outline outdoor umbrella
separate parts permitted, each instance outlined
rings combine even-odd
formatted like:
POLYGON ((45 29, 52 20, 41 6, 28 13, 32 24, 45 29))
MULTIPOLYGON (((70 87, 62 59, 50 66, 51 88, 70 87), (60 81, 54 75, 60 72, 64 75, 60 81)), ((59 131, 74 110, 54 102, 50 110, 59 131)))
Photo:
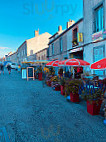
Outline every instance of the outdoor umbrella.
POLYGON ((52 61, 46 64, 46 66, 49 66, 58 67, 59 65, 58 66, 59 60, 55 60, 57 61, 52 61))
MULTIPOLYGON (((60 66, 69 66, 78 67, 89 66, 91 64, 83 60, 79 59, 71 58, 73 59, 69 59, 62 61, 61 61, 57 64, 60 66)), ((73 69, 73 71, 73 78, 75 74, 74 71, 73 69)))
POLYGON ((92 64, 91 65, 91 69, 96 69, 99 70, 97 69, 101 70, 99 69, 103 70, 106 69, 106 58, 105 58, 103 59, 102 59, 92 64))
POLYGON ((89 66, 91 64, 85 61, 80 59, 76 59, 72 58, 73 59, 69 59, 62 61, 61 61, 58 63, 60 67, 61 66, 77 66, 75 67, 84 66, 89 66))

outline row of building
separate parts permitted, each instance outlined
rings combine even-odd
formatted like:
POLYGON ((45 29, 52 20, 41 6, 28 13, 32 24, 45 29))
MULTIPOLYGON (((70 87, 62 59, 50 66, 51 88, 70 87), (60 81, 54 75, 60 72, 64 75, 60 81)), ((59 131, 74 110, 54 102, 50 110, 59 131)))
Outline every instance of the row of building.
MULTIPOLYGON (((50 33, 45 33, 41 35, 39 35, 39 30, 35 32, 35 37, 31 39, 27 40, 18 48, 16 52, 8 56, 7 55, 7 60, 11 60, 13 62, 21 63, 22 61, 31 60, 57 60, 55 59, 62 60, 72 58, 79 58, 84 60, 87 61, 92 64, 94 62, 105 57, 106 57, 106 0, 93 0, 87 1, 89 0, 83 0, 83 18, 82 18, 76 22, 72 21, 74 20, 69 20, 69 22, 67 22, 67 25, 65 30, 63 30, 61 25, 58 27, 58 31, 56 31, 54 35, 48 34, 50 33)), ((104 76, 106 75, 106 71, 94 71, 94 73, 104 76)))

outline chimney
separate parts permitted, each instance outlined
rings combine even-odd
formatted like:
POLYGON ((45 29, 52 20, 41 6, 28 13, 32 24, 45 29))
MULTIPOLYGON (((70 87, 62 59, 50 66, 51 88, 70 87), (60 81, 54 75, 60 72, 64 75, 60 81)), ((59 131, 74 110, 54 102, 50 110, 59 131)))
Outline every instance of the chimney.
POLYGON ((58 32, 62 32, 62 26, 59 26, 58 28, 58 32))
POLYGON ((37 30, 35 30, 35 37, 39 36, 39 29, 37 30))
POLYGON ((69 18, 69 22, 67 22, 67 28, 68 28, 74 24, 76 22, 74 21, 70 19, 69 18))

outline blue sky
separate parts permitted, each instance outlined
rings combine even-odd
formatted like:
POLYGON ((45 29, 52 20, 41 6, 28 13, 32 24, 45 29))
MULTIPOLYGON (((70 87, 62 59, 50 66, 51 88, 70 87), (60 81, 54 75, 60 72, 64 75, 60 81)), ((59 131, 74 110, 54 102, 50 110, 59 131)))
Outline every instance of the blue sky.
POLYGON ((48 33, 53 34, 58 30, 58 26, 61 25, 62 25, 63 29, 66 29, 66 22, 70 19, 77 21, 78 20, 83 17, 83 0, 57 0, 8 0, 4 0, 0 2, 0 57, 4 56, 6 54, 11 51, 13 52, 27 39, 34 37, 34 30, 37 30, 39 27, 40 34, 44 33, 45 32, 50 32, 48 33))

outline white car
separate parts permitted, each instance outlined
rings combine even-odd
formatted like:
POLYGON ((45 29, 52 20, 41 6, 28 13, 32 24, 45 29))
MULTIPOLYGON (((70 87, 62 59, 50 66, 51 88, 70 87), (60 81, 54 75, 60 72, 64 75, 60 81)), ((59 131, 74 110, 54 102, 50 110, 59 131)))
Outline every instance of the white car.
POLYGON ((11 65, 11 68, 17 70, 18 68, 18 64, 14 63, 9 64, 11 65))

